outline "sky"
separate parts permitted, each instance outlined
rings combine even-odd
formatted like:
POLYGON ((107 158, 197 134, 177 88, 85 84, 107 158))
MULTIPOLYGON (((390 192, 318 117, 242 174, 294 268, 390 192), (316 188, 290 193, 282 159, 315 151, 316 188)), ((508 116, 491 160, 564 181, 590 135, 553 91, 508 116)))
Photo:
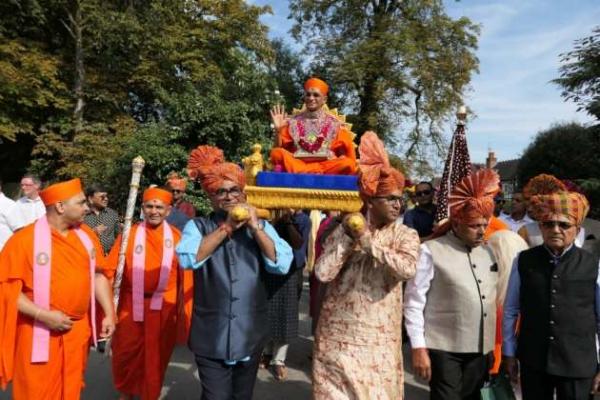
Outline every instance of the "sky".
MULTIPOLYGON (((466 95, 465 104, 475 112, 467 124, 467 140, 473 162, 485 162, 489 148, 493 150, 500 161, 518 158, 537 133, 550 127, 555 123, 576 121, 585 124, 593 121, 585 112, 577 112, 575 103, 563 101, 560 88, 549 81, 559 76, 559 55, 572 49, 574 40, 590 35, 594 26, 600 25, 600 0, 444 0, 447 12, 454 19, 465 15, 481 27, 477 56, 480 61, 480 73, 473 76, 470 89, 466 95)), ((262 21, 270 28, 270 36, 282 38, 297 48, 289 33, 291 21, 287 19, 289 12, 286 0, 247 0, 252 3, 271 6, 274 14, 262 16, 262 21)), ((449 125, 447 134, 449 139, 453 129, 449 125)))

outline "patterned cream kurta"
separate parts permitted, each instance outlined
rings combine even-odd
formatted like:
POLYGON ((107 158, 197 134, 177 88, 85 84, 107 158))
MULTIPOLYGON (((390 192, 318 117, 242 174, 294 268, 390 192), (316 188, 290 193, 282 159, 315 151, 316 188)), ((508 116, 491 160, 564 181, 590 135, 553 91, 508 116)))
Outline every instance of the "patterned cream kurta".
POLYGON ((339 226, 326 241, 324 250, 315 267, 317 278, 323 282, 329 282, 317 329, 313 367, 313 391, 315 400, 398 400, 403 398, 402 325, 402 282, 415 276, 419 247, 419 238, 417 232, 398 222, 394 222, 379 230, 367 232, 355 246, 352 239, 344 233, 343 227, 339 226))

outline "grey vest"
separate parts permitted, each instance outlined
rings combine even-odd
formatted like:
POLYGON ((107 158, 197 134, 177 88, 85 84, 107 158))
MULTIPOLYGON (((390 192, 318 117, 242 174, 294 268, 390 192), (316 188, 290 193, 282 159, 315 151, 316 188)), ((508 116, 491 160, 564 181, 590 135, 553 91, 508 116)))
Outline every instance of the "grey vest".
MULTIPOLYGON (((194 271, 194 298, 192 322, 189 341, 190 348, 196 356, 225 360, 238 360, 252 355, 261 349, 269 334, 269 328, 267 314, 267 291, 265 283, 265 272, 263 259, 260 249, 246 228, 235 231, 230 239, 226 239, 221 243, 202 267, 194 271)), ((210 218, 199 218, 193 219, 201 234, 205 236, 217 229, 223 218, 211 213, 210 218)))
POLYGON ((425 243, 432 253, 434 268, 434 277, 427 295, 427 300, 424 312, 425 323, 424 329, 427 348, 458 353, 488 353, 494 349, 496 324, 496 301, 497 267, 491 249, 484 245, 469 250, 466 245, 451 232, 443 236, 425 243))

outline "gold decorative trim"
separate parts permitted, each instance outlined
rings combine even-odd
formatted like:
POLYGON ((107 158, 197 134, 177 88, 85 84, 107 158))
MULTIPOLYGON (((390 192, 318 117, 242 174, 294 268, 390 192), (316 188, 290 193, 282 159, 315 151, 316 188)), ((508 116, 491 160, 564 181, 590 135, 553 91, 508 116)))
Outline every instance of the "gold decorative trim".
POLYGON ((358 212, 362 207, 362 201, 357 191, 326 190, 304 189, 298 189, 275 187, 246 186, 245 191, 248 203, 258 208, 267 209, 283 209, 287 208, 298 209, 333 210, 348 212, 358 212))

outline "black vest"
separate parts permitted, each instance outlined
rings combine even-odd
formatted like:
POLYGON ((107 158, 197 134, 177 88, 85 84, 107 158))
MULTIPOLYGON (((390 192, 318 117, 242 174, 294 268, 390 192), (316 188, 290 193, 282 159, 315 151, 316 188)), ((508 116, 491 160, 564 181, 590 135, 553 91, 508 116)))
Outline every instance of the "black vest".
MULTIPOLYGON (((269 333, 267 313, 267 293, 264 278, 265 271, 262 253, 256 242, 247 229, 241 228, 233 233, 232 237, 223 241, 202 267, 194 271, 194 300, 192 322, 189 343, 190 349, 198 356, 223 360, 239 360, 260 350, 267 338, 269 333)), ((223 218, 212 213, 209 218, 197 218, 193 220, 204 237, 217 229, 223 218)))
POLYGON ((586 251, 573 246, 555 264, 548 250, 543 246, 538 246, 521 253, 518 262, 518 270, 521 282, 520 295, 521 324, 518 345, 517 355, 521 363, 552 375, 581 378, 593 377, 597 370, 595 295, 596 282, 598 275, 598 259, 586 251))

